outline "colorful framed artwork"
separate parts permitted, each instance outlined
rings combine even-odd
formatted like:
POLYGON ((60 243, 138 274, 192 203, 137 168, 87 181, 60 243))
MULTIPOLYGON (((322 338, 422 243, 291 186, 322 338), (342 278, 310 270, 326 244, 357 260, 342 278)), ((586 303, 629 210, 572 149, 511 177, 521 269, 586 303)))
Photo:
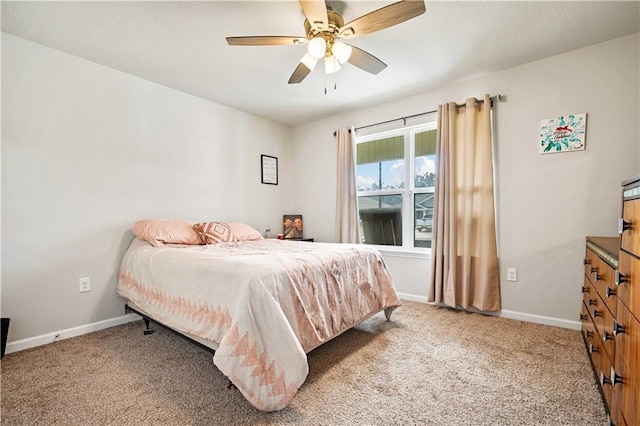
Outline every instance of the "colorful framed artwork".
POLYGON ((542 120, 540 132, 540 153, 543 154, 585 150, 586 122, 586 113, 563 116, 542 120))

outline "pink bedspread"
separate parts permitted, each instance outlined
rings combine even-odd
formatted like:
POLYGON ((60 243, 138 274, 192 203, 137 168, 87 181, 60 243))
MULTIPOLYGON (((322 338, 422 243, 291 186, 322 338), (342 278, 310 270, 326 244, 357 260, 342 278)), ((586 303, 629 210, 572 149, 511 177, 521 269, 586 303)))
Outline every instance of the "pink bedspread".
POLYGON ((380 310, 390 311, 400 305, 385 263, 377 250, 361 245, 296 242, 267 239, 263 240, 200 246, 169 246, 155 247, 135 238, 122 260, 117 289, 118 294, 141 308, 153 318, 174 329, 219 343, 213 359, 215 364, 256 408, 267 411, 281 410, 289 403, 308 375, 307 352, 380 310))

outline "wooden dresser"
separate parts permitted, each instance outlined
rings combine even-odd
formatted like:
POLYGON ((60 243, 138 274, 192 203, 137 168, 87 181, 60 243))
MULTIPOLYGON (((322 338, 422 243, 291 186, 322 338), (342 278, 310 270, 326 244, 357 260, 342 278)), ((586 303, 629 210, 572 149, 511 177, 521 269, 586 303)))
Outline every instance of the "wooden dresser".
POLYGON ((623 183, 622 214, 619 224, 620 238, 588 237, 586 242, 585 273, 583 292, 583 302, 581 316, 583 337, 599 382, 611 423, 618 426, 640 426, 640 244, 640 175, 623 183))

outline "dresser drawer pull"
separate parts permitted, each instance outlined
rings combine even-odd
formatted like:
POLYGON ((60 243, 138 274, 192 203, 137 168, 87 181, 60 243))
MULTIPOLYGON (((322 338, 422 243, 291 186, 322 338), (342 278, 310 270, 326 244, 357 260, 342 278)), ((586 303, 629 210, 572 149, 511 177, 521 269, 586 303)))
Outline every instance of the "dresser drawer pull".
POLYGON ((593 332, 591 331, 587 331, 585 335, 588 338, 592 338, 593 336, 593 332))
POLYGON ((623 218, 619 218, 618 229, 618 233, 621 234, 626 230, 628 230, 632 229, 632 223, 630 222, 625 221, 623 218))
POLYGON ((585 314, 580 314, 580 320, 582 321, 586 321, 588 318, 589 317, 585 314))
POLYGON ((602 277, 597 271, 595 272, 594 273, 594 281, 598 281, 602 279, 602 277))
POLYGON ((583 263, 584 265, 588 265, 591 264, 591 260, 586 258, 583 258, 583 263))
POLYGON ((591 266, 590 269, 590 273, 592 274, 597 271, 597 267, 591 266))
POLYGON ((603 372, 601 372, 600 375, 600 385, 603 386, 606 384, 612 384, 611 380, 607 377, 605 376, 603 372))
POLYGON ((585 293, 590 293, 590 288, 588 287, 582 286, 582 291, 583 295, 585 293))
POLYGON ((591 353, 591 354, 599 352, 598 348, 591 343, 589 345, 589 353, 591 353))
POLYGON ((609 340, 614 340, 615 336, 612 334, 606 331, 604 331, 603 336, 603 342, 605 342, 609 340))
POLYGON ((616 290, 611 288, 608 286, 606 286, 605 290, 605 294, 607 298, 612 296, 616 295, 616 290))
POLYGON ((618 321, 614 319, 613 330, 614 337, 620 334, 624 334, 626 331, 624 326, 617 322, 618 321))
POLYGON ((597 305, 597 304, 596 300, 592 299, 588 299, 588 305, 590 306, 597 305))
POLYGON ((618 286, 626 282, 629 282, 629 280, 627 276, 623 274, 618 270, 616 270, 615 275, 615 282, 616 286, 618 286))
POLYGON ((610 381, 611 381, 613 386, 617 385, 615 384, 620 384, 624 383, 623 377, 616 373, 613 367, 611 367, 611 377, 610 381))
POLYGON ((596 317, 601 317, 602 315, 601 311, 599 311, 596 309, 594 309, 593 311, 593 315, 594 319, 596 317))

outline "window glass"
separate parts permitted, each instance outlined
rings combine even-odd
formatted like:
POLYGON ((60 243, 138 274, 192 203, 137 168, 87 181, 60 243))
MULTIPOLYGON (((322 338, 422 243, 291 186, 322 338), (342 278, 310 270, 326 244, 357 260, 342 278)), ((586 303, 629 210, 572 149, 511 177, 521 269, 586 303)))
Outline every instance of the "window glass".
POLYGON ((431 188, 435 186, 435 155, 426 155, 415 158, 414 173, 414 184, 416 188, 431 188))
POLYGON ((435 123, 422 125, 356 138, 356 178, 361 241, 366 244, 399 246, 409 248, 430 248, 433 228, 433 198, 436 174, 436 136, 435 123))
POLYGON ((357 187, 358 191, 372 191, 405 188, 405 158, 404 135, 395 136, 377 139, 361 143, 357 145, 357 167, 356 171, 357 177, 357 187))
POLYGON ((360 223, 360 232, 361 242, 366 244, 387 245, 402 246, 402 210, 403 198, 402 194, 394 194, 392 195, 362 196, 358 198, 358 202, 360 223))
POLYGON ((416 188, 423 188, 434 187, 435 183, 435 165, 436 129, 415 133, 414 137, 415 151, 414 176, 414 184, 416 188))
POLYGON ((404 159, 387 161, 358 165, 356 170, 357 176, 357 191, 370 191, 394 189, 401 189, 405 187, 404 176, 405 178, 405 170, 404 159))
POLYGON ((434 197, 434 193, 417 193, 414 198, 414 247, 421 247, 430 248, 433 229, 433 219, 434 197))

